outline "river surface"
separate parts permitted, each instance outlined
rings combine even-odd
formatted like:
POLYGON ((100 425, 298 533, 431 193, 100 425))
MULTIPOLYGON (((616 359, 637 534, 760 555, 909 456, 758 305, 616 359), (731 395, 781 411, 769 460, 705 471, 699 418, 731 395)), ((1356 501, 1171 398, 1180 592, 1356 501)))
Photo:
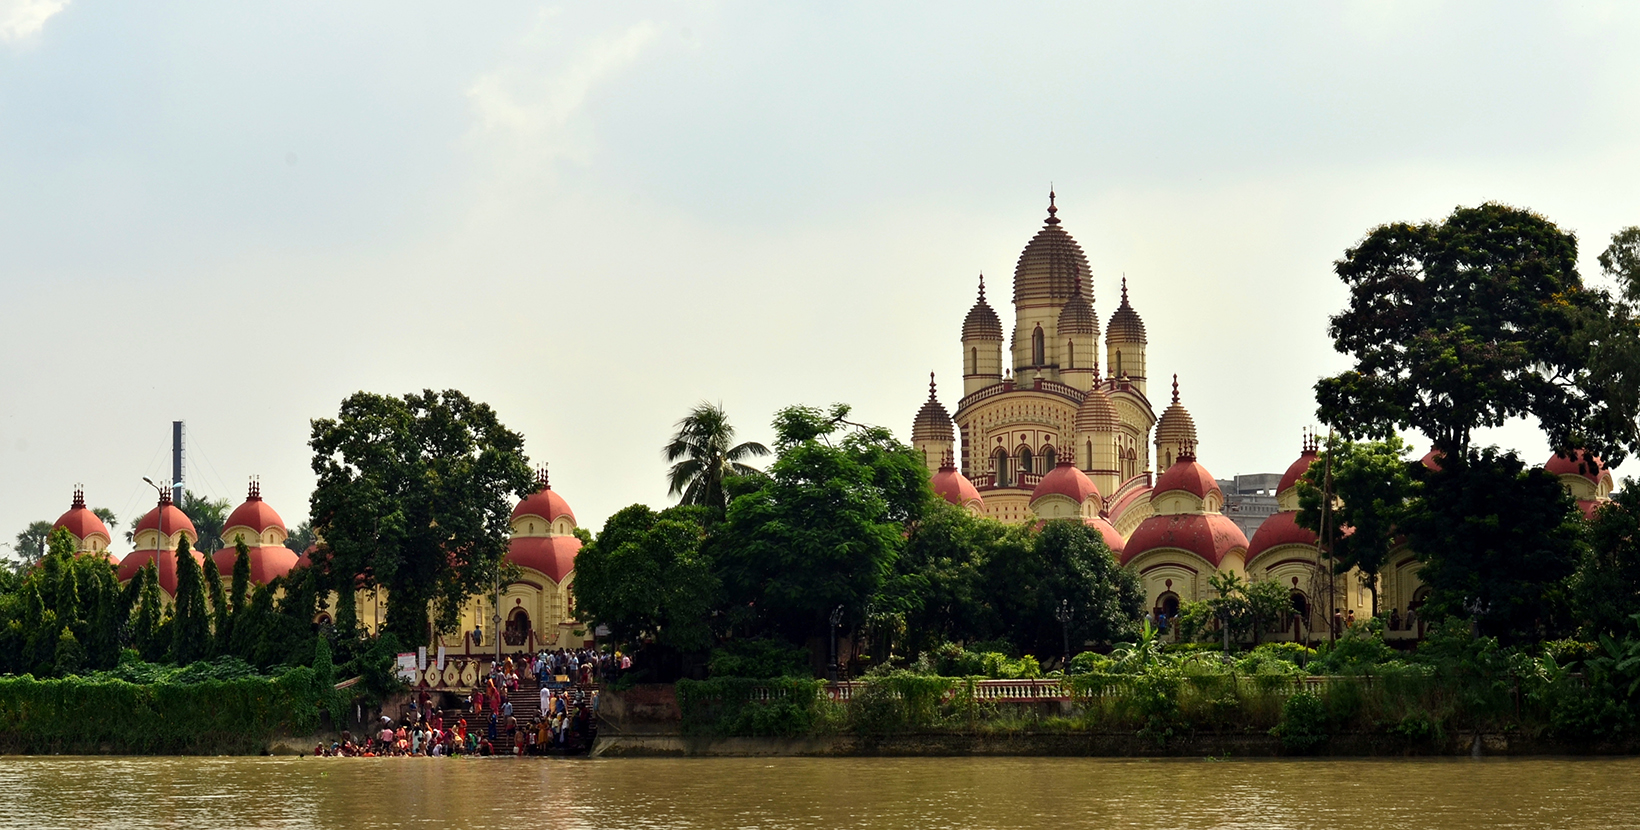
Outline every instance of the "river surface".
POLYGON ((1640 759, 1261 760, 1255 761, 966 758, 864 759, 562 759, 22 758, 0 758, 0 827, 41 828, 435 828, 449 830, 468 828, 960 828, 1168 828, 1347 828, 1357 830, 1640 827, 1640 759))

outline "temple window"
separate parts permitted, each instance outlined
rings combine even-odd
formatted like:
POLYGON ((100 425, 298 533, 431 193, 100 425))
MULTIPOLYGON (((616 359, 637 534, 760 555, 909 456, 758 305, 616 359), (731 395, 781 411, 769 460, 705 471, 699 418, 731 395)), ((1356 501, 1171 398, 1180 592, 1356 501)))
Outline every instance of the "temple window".
POLYGON ((1045 349, 1044 334, 1039 324, 1032 334, 1032 365, 1037 366, 1045 365, 1045 349))

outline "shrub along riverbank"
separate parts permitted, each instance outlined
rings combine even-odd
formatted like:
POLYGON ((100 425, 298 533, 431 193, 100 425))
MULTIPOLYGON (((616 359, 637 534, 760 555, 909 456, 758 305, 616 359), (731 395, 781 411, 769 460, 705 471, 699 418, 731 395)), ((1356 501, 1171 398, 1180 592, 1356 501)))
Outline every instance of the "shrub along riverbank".
POLYGON ((28 675, 0 677, 0 754, 258 754, 277 736, 310 734, 319 726, 321 704, 329 704, 336 696, 330 678, 320 679, 323 668, 290 667, 274 675, 262 675, 242 661, 228 658, 176 668, 128 660, 113 670, 80 676, 38 679, 28 675))
POLYGON ((1548 644, 1536 654, 1500 648, 1494 639, 1471 637, 1464 626, 1437 631, 1410 657, 1389 649, 1370 626, 1360 626, 1337 644, 1318 651, 1291 644, 1269 644, 1234 657, 1198 648, 1166 649, 1151 632, 1107 656, 1088 653, 1072 662, 1069 675, 1048 677, 1062 691, 1063 700, 1031 703, 988 700, 981 692, 980 677, 952 677, 914 670, 882 671, 864 677, 845 702, 831 699, 822 681, 788 678, 760 679, 727 677, 677 683, 682 734, 697 737, 780 737, 847 736, 891 741, 909 735, 1048 735, 1131 736, 1148 748, 1200 746, 1214 738, 1258 738, 1284 754, 1373 751, 1450 752, 1458 735, 1487 734, 1554 751, 1626 751, 1634 749, 1636 730, 1635 692, 1640 690, 1640 645, 1630 641, 1548 644))

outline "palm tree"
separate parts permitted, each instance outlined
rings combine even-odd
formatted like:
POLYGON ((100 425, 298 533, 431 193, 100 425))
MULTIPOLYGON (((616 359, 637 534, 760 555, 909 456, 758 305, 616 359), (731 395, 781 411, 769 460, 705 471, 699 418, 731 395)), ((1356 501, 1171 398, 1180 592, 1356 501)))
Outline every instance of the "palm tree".
POLYGON ((708 506, 720 511, 727 509, 727 498, 722 486, 726 476, 760 474, 760 470, 743 462, 749 458, 770 455, 770 450, 758 442, 746 442, 731 446, 735 432, 720 404, 716 405, 703 401, 695 406, 688 415, 677 423, 677 432, 665 449, 666 461, 674 462, 669 475, 670 495, 681 495, 680 504, 708 506))

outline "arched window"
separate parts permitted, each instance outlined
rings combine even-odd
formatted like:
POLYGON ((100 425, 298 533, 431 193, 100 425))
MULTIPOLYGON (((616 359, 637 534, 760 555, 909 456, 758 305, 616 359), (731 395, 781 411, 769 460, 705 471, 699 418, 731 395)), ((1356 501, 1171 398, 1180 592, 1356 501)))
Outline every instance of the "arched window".
POLYGON ((977 347, 971 347, 970 352, 970 357, 968 370, 968 374, 975 375, 979 374, 977 363, 977 347))
POLYGON ((1008 486, 1012 480, 1009 474, 1009 457, 1006 451, 999 448, 993 456, 993 467, 994 479, 997 486, 1008 486))
POLYGON ((1086 442, 1086 463, 1085 467, 1092 470, 1094 463, 1092 445, 1091 440, 1086 442))
POLYGON ((1050 445, 1045 447, 1042 451, 1043 467, 1044 472, 1050 470, 1057 465, 1057 454, 1055 448, 1050 445))
POLYGON ((1035 329, 1032 335, 1032 366, 1038 366, 1045 365, 1045 347, 1044 334, 1042 329, 1039 324, 1035 329))
POLYGON ((1113 378, 1120 378, 1122 371, 1122 356, 1120 350, 1117 350, 1114 355, 1114 368, 1111 374, 1113 378))
POLYGON ((1019 467, 1020 473, 1030 473, 1034 472, 1032 464, 1033 460, 1031 451, 1028 447, 1022 446, 1018 449, 1019 467))
POLYGON ((1074 341, 1067 340, 1066 357, 1066 364, 1067 368, 1075 368, 1075 360, 1074 341))

